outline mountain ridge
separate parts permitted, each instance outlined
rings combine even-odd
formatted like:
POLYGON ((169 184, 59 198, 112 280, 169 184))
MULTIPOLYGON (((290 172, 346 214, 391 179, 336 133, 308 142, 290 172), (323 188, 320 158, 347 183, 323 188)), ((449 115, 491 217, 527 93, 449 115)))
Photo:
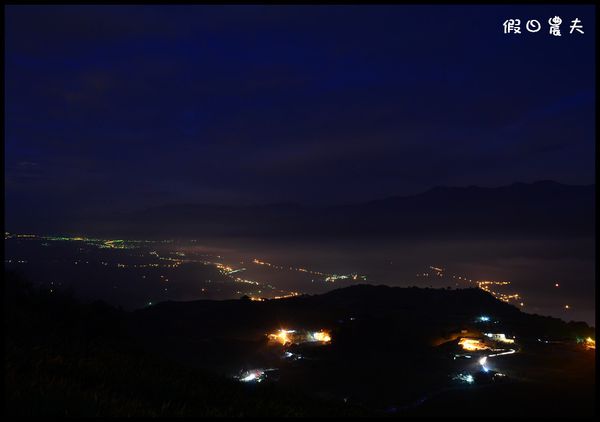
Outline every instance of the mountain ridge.
MULTIPOLYGON (((496 187, 469 186, 465 187, 437 186, 416 195, 393 196, 367 201, 325 206, 307 205, 295 202, 279 202, 263 204, 237 205, 192 202, 167 204, 133 211, 96 215, 92 217, 65 216, 45 230, 63 233, 140 238, 293 237, 297 238, 342 237, 420 237, 533 235, 554 236, 589 236, 595 232, 595 185, 567 185, 552 181, 540 181, 532 183, 517 183, 496 187)), ((7 223, 7 231, 14 231, 7 223)))
POLYGON ((515 184, 493 188, 475 187, 436 187, 418 195, 396 196, 360 203, 318 207, 292 203, 238 206, 207 204, 166 205, 124 215, 113 221, 125 228, 136 227, 139 232, 159 230, 165 234, 178 235, 185 233, 191 236, 351 236, 355 235, 370 236, 452 234, 511 234, 525 233, 546 234, 589 234, 595 229, 595 185, 565 185, 555 182, 543 181, 530 184, 515 184))

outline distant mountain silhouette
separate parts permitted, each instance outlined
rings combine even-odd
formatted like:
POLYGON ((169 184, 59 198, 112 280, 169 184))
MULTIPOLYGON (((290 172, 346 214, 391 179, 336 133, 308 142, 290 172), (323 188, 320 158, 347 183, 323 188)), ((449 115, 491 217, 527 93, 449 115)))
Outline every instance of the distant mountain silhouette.
POLYGON ((158 235, 193 237, 198 236, 283 236, 291 235, 310 236, 333 236, 356 235, 376 236, 395 235, 435 235, 520 234, 589 234, 595 231, 595 185, 573 186, 550 181, 542 181, 530 184, 518 183, 498 188, 468 187, 437 187, 418 195, 393 197, 362 203, 324 207, 310 207, 292 203, 250 206, 238 206, 203 204, 183 204, 167 205, 115 217, 103 222, 103 226, 124 234, 151 233, 158 235))

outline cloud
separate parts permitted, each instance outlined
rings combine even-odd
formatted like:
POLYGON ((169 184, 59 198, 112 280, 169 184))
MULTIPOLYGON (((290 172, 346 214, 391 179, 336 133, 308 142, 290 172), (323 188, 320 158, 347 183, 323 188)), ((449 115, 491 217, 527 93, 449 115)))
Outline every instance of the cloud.
MULTIPOLYGON (((380 7, 104 6, 7 6, 6 17, 6 187, 28 194, 88 202, 92 190, 120 204, 173 199, 229 201, 342 201, 406 193, 442 184, 484 184, 542 178, 586 182, 593 176, 593 132, 594 44, 591 36, 566 40, 533 39, 507 40, 497 25, 511 7, 380 7), (19 168, 18 162, 38 162, 37 169, 19 168)), ((587 25, 594 26, 593 8, 561 8, 565 16, 576 13, 587 25)), ((542 14, 550 9, 531 6, 522 13, 542 14)))

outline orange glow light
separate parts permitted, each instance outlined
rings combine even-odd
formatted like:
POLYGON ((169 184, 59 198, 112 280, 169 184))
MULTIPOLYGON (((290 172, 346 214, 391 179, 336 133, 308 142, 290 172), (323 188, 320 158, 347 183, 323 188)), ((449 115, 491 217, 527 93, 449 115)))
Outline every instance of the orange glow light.
POLYGON ((325 331, 321 330, 321 331, 313 333, 313 336, 315 340, 326 343, 331 341, 331 337, 329 333, 325 331))
POLYGON ((283 345, 285 345, 292 342, 289 335, 290 331, 284 329, 280 329, 277 333, 269 334, 268 337, 270 341, 282 344, 283 345))
POLYGON ((462 338, 459 340, 459 344, 464 350, 469 351, 486 350, 490 348, 477 339, 462 338))
POLYGON ((587 337, 585 341, 585 345, 586 349, 590 349, 595 350, 595 340, 590 337, 587 337))

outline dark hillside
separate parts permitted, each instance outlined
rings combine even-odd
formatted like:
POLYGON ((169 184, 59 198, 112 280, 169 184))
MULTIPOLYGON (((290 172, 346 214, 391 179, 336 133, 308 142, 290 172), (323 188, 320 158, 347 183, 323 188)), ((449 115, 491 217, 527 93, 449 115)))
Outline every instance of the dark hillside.
POLYGON ((263 415, 298 416, 365 414, 351 407, 305 397, 301 394, 267 385, 252 389, 211 373, 183 366, 142 350, 126 335, 123 329, 127 314, 101 303, 81 304, 66 296, 34 289, 14 274, 5 274, 5 374, 6 400, 5 417, 74 416, 259 416, 263 415))

